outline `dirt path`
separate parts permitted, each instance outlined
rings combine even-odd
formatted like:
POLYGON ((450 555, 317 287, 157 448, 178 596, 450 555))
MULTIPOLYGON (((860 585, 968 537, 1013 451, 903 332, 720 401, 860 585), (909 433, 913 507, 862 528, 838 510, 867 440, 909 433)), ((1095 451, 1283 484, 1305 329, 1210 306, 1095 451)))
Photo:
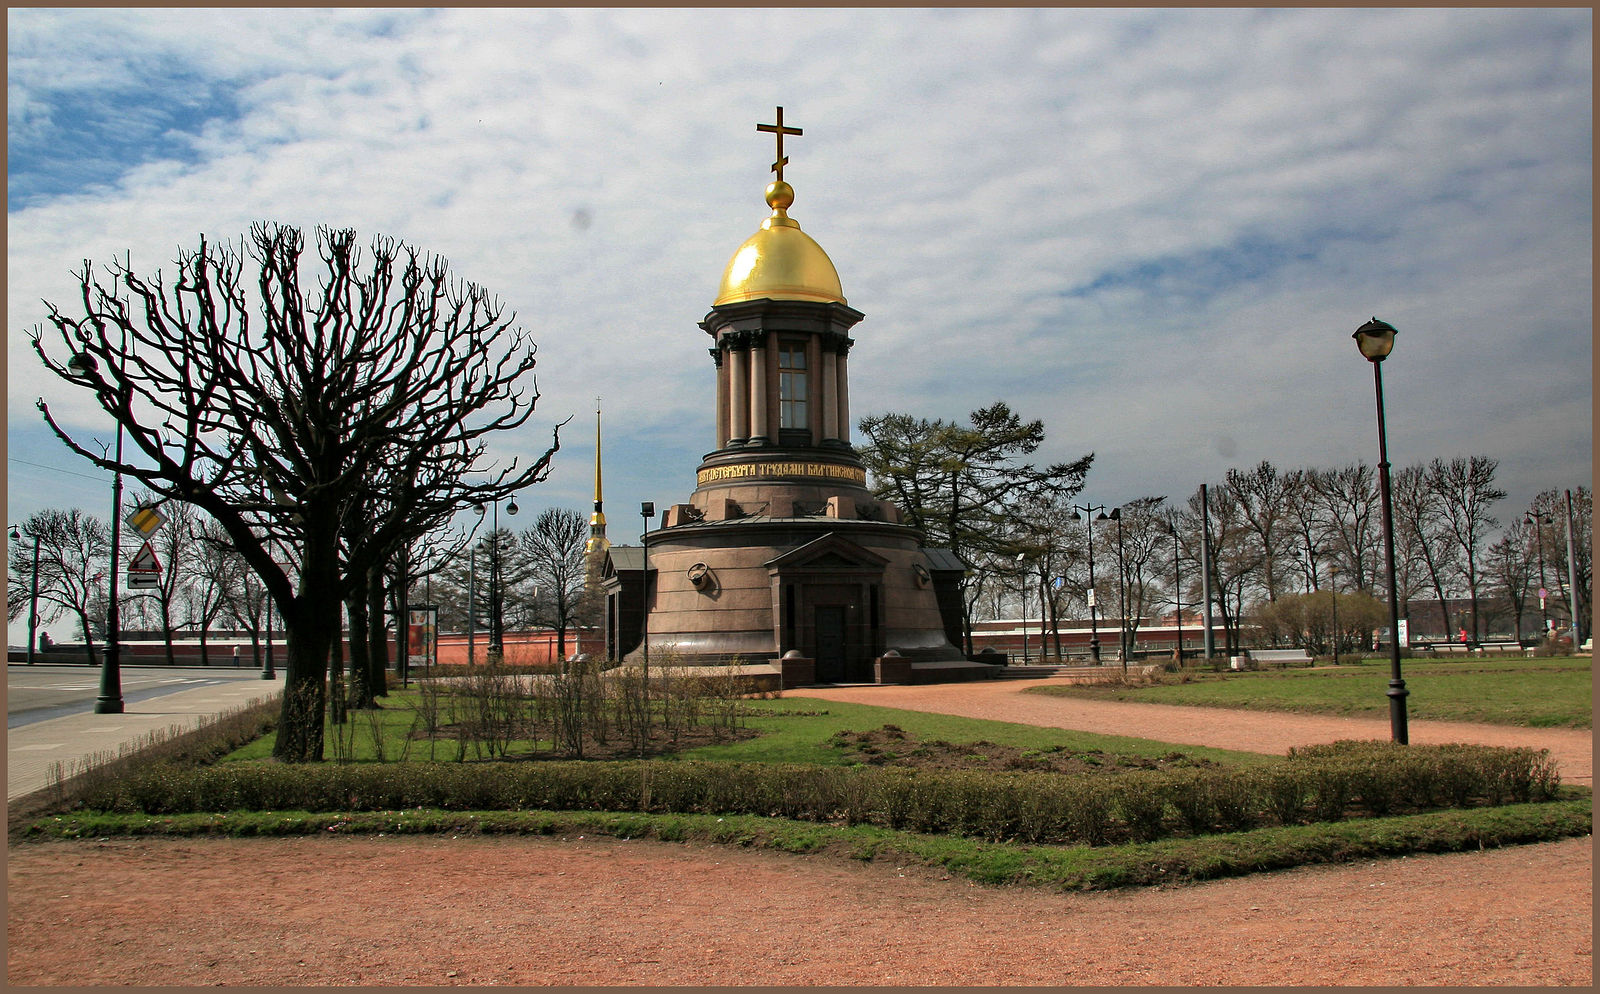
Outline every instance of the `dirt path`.
MULTIPOLYGON (((786 698, 810 697, 1159 740, 1281 755, 1293 747, 1346 739, 1389 739, 1388 718, 1358 718, 1107 701, 1023 693, 1026 688, 1064 682, 1055 680, 1007 680, 935 685, 811 688, 786 692, 786 698)), ((1410 720, 1408 724, 1409 741, 1419 744, 1460 742, 1546 748, 1559 763, 1564 782, 1592 788, 1593 772, 1592 731, 1569 729, 1539 729, 1472 723, 1410 720)))
MULTIPOLYGON (((1184 887, 1106 894, 1060 894, 982 887, 929 870, 685 845, 604 839, 438 838, 131 840, 13 845, 7 862, 7 979, 10 984, 231 985, 883 985, 1590 985, 1592 978, 1592 839, 1586 838, 1512 849, 1298 870, 1184 887)), ((994 717, 1185 741, 1208 725, 1217 745, 1267 750, 1358 734, 1343 722, 1187 708, 1140 718, 1137 705, 1098 705, 1079 714, 1070 701, 1016 694, 990 684, 946 687, 819 690, 814 696, 994 717)))

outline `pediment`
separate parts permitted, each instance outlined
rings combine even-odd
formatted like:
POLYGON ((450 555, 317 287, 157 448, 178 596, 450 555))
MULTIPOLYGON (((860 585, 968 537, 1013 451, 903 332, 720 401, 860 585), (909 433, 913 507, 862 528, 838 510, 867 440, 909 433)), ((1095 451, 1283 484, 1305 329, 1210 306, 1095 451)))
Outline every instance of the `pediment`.
POLYGON ((881 570, 889 563, 886 558, 848 539, 829 533, 785 553, 767 562, 766 566, 772 571, 802 570, 881 570))

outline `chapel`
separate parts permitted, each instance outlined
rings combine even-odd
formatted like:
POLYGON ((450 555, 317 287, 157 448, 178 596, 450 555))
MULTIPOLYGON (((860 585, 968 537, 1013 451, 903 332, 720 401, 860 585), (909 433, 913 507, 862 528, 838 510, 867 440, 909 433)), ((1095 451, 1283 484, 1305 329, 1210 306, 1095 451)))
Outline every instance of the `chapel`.
POLYGON ((640 546, 609 546, 602 569, 607 656, 614 659, 699 666, 737 661, 748 670, 771 667, 788 687, 813 682, 927 682, 992 676, 995 667, 967 660, 961 649, 961 562, 947 550, 924 548, 922 533, 903 523, 900 508, 871 494, 864 465, 850 442, 849 358, 863 314, 849 306, 832 259, 789 213, 796 191, 784 178, 783 138, 803 131, 785 126, 780 107, 775 124, 757 127, 776 136, 777 156, 764 197, 771 215, 733 252, 700 329, 710 338, 709 354, 714 372, 714 448, 702 457, 688 499, 663 508, 659 527, 647 531, 640 546))

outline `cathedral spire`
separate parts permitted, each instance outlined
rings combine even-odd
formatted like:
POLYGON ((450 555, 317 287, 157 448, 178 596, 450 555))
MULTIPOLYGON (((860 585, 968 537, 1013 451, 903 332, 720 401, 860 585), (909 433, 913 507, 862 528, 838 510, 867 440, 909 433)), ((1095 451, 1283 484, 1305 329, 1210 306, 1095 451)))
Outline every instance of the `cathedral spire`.
POLYGON ((606 523, 602 508, 601 417, 600 398, 596 398, 596 439, 593 512, 590 519, 590 534, 585 549, 587 556, 602 556, 610 544, 606 536, 605 529, 606 523))

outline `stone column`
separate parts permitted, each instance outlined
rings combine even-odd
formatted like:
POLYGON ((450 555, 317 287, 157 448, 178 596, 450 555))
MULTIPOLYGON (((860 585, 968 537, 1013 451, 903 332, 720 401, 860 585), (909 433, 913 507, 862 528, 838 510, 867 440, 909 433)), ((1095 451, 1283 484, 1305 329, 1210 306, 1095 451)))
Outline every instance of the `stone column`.
POLYGON ((729 342, 730 425, 728 444, 742 444, 749 438, 749 396, 750 378, 748 370, 748 356, 741 341, 734 339, 729 342))
POLYGON ((751 342, 749 379, 750 383, 750 401, 751 427, 750 444, 769 444, 771 439, 768 404, 768 379, 766 337, 764 332, 756 332, 751 342))
POLYGON ((729 438, 729 389, 723 351, 720 347, 709 351, 715 363, 717 392, 715 427, 716 441, 715 448, 720 449, 726 446, 729 438))
POLYGON ((837 354, 831 343, 824 343, 822 351, 822 366, 818 373, 820 388, 819 402, 824 442, 839 439, 838 411, 836 394, 837 378, 837 354))
POLYGON ((810 432, 812 445, 819 445, 824 436, 821 396, 821 364, 822 349, 819 336, 812 335, 806 342, 807 426, 810 432))
POLYGON ((838 411, 839 439, 849 445, 851 424, 848 397, 848 381, 847 364, 848 342, 839 351, 836 359, 838 411))

